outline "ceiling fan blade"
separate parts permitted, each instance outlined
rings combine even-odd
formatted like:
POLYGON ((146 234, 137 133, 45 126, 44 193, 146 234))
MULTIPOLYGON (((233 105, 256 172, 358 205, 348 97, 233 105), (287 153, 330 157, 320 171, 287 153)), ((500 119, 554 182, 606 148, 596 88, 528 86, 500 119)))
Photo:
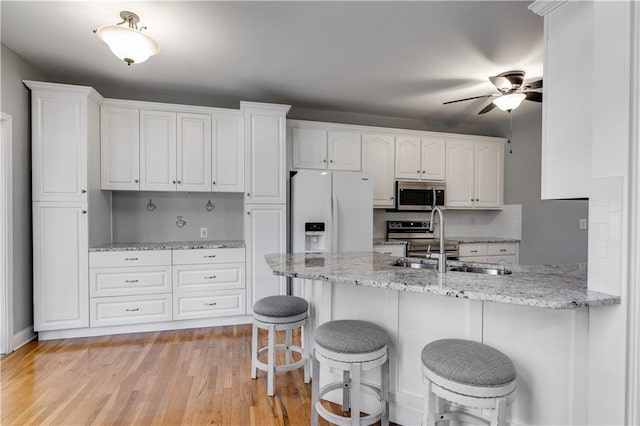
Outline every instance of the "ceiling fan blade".
POLYGON ((526 84, 526 89, 539 89, 543 87, 543 80, 541 79, 539 80, 530 82, 526 84))
POLYGON ((478 115, 487 113, 488 112, 494 109, 496 106, 492 101, 491 103, 484 107, 478 114, 478 115))
POLYGON ((536 102, 542 102, 542 98, 543 94, 539 92, 524 92, 526 96, 526 98, 524 99, 536 102))
POLYGON ((489 95, 485 95, 467 98, 452 101, 444 102, 443 105, 459 102, 470 100, 478 99, 483 98, 497 96, 496 94, 487 94, 489 95))
POLYGON ((490 76, 489 79, 492 84, 501 92, 504 92, 509 90, 513 87, 511 83, 506 77, 498 75, 499 76, 490 76))

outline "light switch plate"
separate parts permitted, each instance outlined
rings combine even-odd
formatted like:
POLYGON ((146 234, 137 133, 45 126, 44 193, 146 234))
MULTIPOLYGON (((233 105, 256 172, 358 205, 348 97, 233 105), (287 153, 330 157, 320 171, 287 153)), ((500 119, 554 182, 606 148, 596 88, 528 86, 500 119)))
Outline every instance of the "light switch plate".
POLYGON ((208 234, 208 231, 206 227, 202 227, 204 228, 200 228, 200 237, 203 238, 207 238, 208 234))

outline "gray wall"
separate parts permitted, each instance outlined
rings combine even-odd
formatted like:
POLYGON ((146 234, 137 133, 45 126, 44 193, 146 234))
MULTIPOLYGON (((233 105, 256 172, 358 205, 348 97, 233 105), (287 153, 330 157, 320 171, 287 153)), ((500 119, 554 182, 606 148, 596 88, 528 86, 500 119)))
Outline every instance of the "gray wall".
POLYGON ((13 300, 14 334, 27 328, 33 324, 33 315, 32 256, 31 190, 31 155, 30 92, 22 83, 22 79, 44 80, 45 76, 4 45, 1 45, 1 108, 4 113, 11 115, 12 119, 13 141, 12 147, 13 163, 13 207, 13 300))
POLYGON ((112 202, 113 240, 118 243, 135 242, 198 241, 211 240, 243 240, 243 193, 205 193, 157 192, 137 192, 113 191, 112 202), (176 224, 177 216, 181 216, 187 224, 180 229, 176 224), (208 238, 200 238, 200 227, 208 228, 208 238), (155 207, 154 211, 147 211, 147 205, 151 199, 155 207), (205 207, 210 199, 215 208, 208 212, 205 207))
MULTIPOLYGON (((505 155, 505 191, 504 196, 505 204, 522 204, 522 240, 520 248, 520 260, 522 264, 538 264, 587 262, 587 230, 579 230, 579 218, 588 218, 588 202, 584 200, 541 200, 541 108, 525 115, 515 116, 513 120, 512 153, 508 153, 508 146, 505 155)), ((508 118, 505 113, 505 126, 503 135, 508 136, 508 118)))

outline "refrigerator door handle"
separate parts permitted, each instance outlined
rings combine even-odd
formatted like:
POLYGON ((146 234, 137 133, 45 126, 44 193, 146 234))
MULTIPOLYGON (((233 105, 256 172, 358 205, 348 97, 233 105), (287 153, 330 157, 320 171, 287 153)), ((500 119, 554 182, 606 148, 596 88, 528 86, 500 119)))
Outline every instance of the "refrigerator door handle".
POLYGON ((333 196, 332 199, 332 220, 333 224, 332 229, 332 242, 333 240, 332 247, 334 252, 339 252, 340 248, 339 249, 338 228, 339 221, 338 212, 338 201, 337 197, 333 196))
POLYGON ((333 238, 334 236, 332 231, 333 229, 333 200, 331 194, 328 194, 326 202, 326 211, 327 225, 325 233, 327 239, 325 249, 326 252, 332 252, 334 243, 333 238))

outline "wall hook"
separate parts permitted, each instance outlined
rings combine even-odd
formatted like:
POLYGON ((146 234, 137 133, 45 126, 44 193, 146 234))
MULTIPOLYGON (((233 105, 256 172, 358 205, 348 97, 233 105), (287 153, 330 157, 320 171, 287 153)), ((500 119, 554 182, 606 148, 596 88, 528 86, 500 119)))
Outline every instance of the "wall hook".
POLYGON ((182 216, 177 216, 176 226, 179 228, 183 228, 187 223, 183 218, 182 216))
POLYGON ((157 206, 152 202, 152 199, 150 199, 146 206, 146 209, 150 212, 151 212, 155 210, 157 206))
POLYGON ((210 201, 212 200, 208 200, 208 201, 205 207, 208 212, 209 210, 209 212, 215 209, 215 205, 210 201))

